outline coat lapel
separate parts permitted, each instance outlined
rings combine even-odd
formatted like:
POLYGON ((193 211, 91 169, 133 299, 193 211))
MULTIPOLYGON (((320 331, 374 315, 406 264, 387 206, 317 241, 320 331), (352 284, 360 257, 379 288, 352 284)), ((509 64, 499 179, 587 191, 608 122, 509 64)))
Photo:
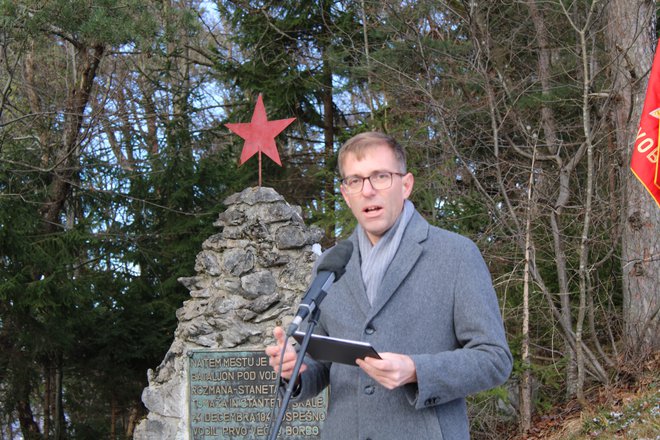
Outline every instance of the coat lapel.
POLYGON ((359 247, 357 236, 355 232, 351 235, 350 239, 354 245, 352 255, 347 265, 345 275, 344 273, 345 284, 350 291, 352 296, 358 304, 360 309, 365 316, 369 314, 371 306, 369 303, 361 274, 359 247))
MULTIPOLYGON (((370 318, 376 315, 386 304, 415 265, 422 252, 422 246, 419 244, 427 238, 429 225, 421 216, 418 212, 415 211, 405 231, 400 243, 399 248, 387 269, 382 280, 373 305, 369 309, 369 304, 366 298, 366 292, 362 294, 362 298, 366 301, 367 310, 367 314, 370 318)), ((363 283, 360 276, 360 285, 364 291, 363 283)), ((358 274, 359 272, 359 260, 358 263, 358 274)))

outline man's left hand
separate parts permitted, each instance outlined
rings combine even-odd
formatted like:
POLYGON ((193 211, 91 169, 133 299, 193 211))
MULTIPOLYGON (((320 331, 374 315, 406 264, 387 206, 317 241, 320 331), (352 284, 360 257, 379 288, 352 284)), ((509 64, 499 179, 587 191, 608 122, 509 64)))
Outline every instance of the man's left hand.
POLYGON ((386 353, 379 353, 382 359, 371 358, 359 359, 356 361, 359 367, 363 369, 367 374, 387 389, 393 389, 409 383, 413 383, 417 382, 416 371, 415 365, 412 359, 408 356, 400 354, 384 352, 386 353))

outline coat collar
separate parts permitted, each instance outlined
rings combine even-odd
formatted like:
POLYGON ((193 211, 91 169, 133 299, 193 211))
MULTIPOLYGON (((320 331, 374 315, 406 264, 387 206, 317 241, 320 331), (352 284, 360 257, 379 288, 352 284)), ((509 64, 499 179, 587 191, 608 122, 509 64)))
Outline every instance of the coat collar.
POLYGON ((369 303, 361 275, 358 239, 355 231, 349 239, 354 245, 352 256, 347 265, 347 269, 345 274, 346 284, 351 291, 363 313, 370 319, 382 309, 415 265, 422 252, 421 244, 428 236, 429 225, 416 210, 406 228, 399 247, 384 276, 373 305, 369 303))

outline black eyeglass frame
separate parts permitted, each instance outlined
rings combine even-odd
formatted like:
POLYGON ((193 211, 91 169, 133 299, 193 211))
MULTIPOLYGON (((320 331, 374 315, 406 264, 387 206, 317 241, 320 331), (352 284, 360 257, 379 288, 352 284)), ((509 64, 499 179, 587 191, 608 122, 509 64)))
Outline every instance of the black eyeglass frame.
POLYGON ((392 186, 393 179, 393 175, 397 175, 403 177, 408 173, 393 172, 389 171, 378 171, 366 177, 358 176, 348 176, 341 179, 341 183, 346 193, 351 194, 356 194, 362 191, 364 186, 364 181, 368 179, 373 189, 377 190, 381 190, 388 189, 392 186), (389 175, 389 185, 382 187, 378 187, 374 186, 372 179, 374 177, 383 174, 389 175), (345 181, 350 178, 351 179, 356 178, 360 180, 359 190, 357 187, 353 188, 349 187, 345 181))

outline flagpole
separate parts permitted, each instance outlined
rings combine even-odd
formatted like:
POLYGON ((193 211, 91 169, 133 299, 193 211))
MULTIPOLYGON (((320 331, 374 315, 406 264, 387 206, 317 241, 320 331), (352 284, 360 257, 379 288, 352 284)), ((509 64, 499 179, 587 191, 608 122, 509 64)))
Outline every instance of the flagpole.
MULTIPOLYGON (((653 182, 656 188, 656 190, 660 189, 660 118, 658 118, 658 136, 656 139, 656 147, 655 160, 656 158, 655 166, 655 170, 653 182)), ((654 198, 660 208, 660 201, 658 198, 654 197, 654 198)))
POLYGON ((261 187, 262 185, 262 155, 261 148, 259 148, 258 155, 258 186, 261 187))

